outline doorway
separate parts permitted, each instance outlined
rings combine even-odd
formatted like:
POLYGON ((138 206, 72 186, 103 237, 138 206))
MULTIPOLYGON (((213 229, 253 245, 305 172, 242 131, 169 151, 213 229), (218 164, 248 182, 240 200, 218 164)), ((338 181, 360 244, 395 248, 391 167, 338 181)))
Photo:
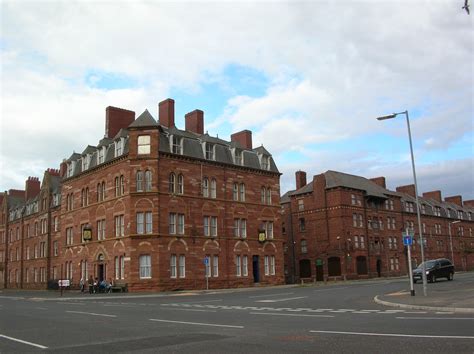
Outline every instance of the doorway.
POLYGON ((259 283, 259 257, 258 255, 254 255, 252 258, 253 269, 253 273, 254 283, 259 283))
POLYGON ((321 264, 316 263, 316 281, 324 281, 324 274, 323 265, 321 261, 321 264))
POLYGON ((97 273, 97 277, 98 275, 99 281, 100 281, 104 280, 106 275, 105 272, 105 266, 102 262, 101 264, 98 264, 97 273))
POLYGON ((377 273, 378 277, 381 277, 381 275, 382 261, 379 259, 377 259, 376 266, 377 273))

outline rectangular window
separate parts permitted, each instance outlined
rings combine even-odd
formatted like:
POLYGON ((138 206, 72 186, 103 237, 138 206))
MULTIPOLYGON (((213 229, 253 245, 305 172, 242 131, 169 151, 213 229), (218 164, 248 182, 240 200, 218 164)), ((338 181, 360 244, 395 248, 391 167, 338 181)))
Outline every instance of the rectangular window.
POLYGON ((177 276, 177 267, 176 269, 177 263, 177 259, 175 254, 172 254, 170 258, 170 277, 172 278, 176 278, 177 276))
POLYGON ((184 233, 184 227, 185 223, 184 218, 184 214, 178 214, 177 227, 177 232, 178 234, 183 235, 184 233))
POLYGON ((240 255, 236 255, 235 261, 236 265, 236 276, 240 276, 239 277, 242 275, 241 270, 241 257, 240 255))
POLYGON ((209 143, 205 143, 206 147, 206 152, 205 150, 206 158, 206 159, 210 160, 214 160, 214 145, 209 143))
POLYGON ((210 230, 210 234, 212 237, 216 237, 217 235, 217 217, 213 216, 211 218, 210 216, 211 225, 210 230))
POLYGON ((140 155, 141 154, 150 154, 151 149, 150 148, 150 136, 148 135, 143 135, 138 137, 138 149, 137 153, 140 155))
POLYGON ((115 236, 117 237, 124 236, 124 215, 117 215, 119 216, 115 216, 114 221, 115 219, 115 236))
POLYGON ((204 236, 210 236, 210 229, 209 218, 211 217, 206 216, 203 218, 204 232, 204 236))
POLYGON ((181 138, 176 136, 173 136, 172 139, 172 153, 177 154, 181 154, 181 138))
POLYGON ((233 185, 233 200, 236 201, 238 200, 238 185, 239 184, 235 183, 233 185))
POLYGON ((300 231, 305 231, 305 220, 304 218, 300 218, 299 221, 299 227, 300 231))
POLYGON ((137 230, 137 234, 143 234, 144 232, 144 213, 142 212, 136 214, 137 230))
POLYGON ((304 201, 303 199, 299 199, 298 202, 298 210, 300 211, 304 211, 304 201))
POLYGON ((270 268, 269 270, 270 265, 269 256, 265 256, 264 259, 264 271, 266 276, 270 275, 270 268))
POLYGON ((72 245, 73 243, 73 228, 71 227, 67 228, 66 229, 66 245, 72 245))
POLYGON ((240 201, 244 202, 245 200, 245 185, 246 184, 242 183, 240 185, 240 201))
POLYGON ((179 277, 181 278, 185 278, 185 255, 180 255, 179 258, 179 277))
POLYGON ((121 155, 122 155, 122 140, 120 139, 115 142, 115 157, 117 157, 121 155))
POLYGON ((169 216, 169 233, 172 234, 176 234, 176 213, 170 213, 169 216))
POLYGON ((119 257, 115 257, 115 279, 120 279, 120 259, 119 257))
POLYGON ((212 263, 213 269, 213 277, 218 277, 218 257, 219 256, 215 255, 213 257, 213 265, 212 263))
POLYGON ((270 273, 271 275, 275 275, 276 271, 275 273, 275 256, 272 255, 270 258, 270 273))
POLYGON ((149 255, 142 255, 139 257, 140 269, 140 279, 151 278, 151 256, 149 255))
POLYGON ((238 150, 235 150, 235 164, 240 165, 242 165, 242 151, 238 150))
POLYGON ((246 255, 245 254, 242 258, 242 272, 243 276, 248 276, 248 259, 246 255))
POLYGON ((151 234, 153 232, 152 229, 152 212, 146 212, 145 215, 145 222, 146 222, 145 226, 145 230, 146 234, 151 234))

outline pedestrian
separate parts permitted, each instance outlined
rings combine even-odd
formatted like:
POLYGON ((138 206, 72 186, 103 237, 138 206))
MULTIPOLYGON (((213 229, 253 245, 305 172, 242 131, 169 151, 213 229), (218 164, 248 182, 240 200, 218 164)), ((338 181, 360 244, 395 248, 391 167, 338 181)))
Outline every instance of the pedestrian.
POLYGON ((85 287, 84 279, 81 277, 80 282, 80 289, 81 293, 84 293, 85 287))
POLYGON ((92 294, 93 294, 94 286, 94 281, 92 276, 91 274, 88 280, 89 293, 92 294))
POLYGON ((95 293, 99 292, 98 291, 99 282, 98 277, 96 277, 93 284, 93 292, 95 293))

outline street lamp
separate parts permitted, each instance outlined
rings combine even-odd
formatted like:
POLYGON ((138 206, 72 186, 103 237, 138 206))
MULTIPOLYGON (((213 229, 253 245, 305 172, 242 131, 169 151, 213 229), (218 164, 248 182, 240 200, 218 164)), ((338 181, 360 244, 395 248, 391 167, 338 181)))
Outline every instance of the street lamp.
POLYGON ((451 224, 454 224, 462 222, 459 220, 456 221, 448 222, 448 228, 450 241, 451 259, 453 265, 454 267, 454 261, 453 246, 452 237, 451 228, 451 224))
MULTIPOLYGON (((415 189, 415 195, 417 210, 417 216, 419 231, 419 237, 421 249, 422 273, 423 290, 424 296, 427 296, 427 288, 426 267, 424 257, 424 245, 422 231, 420 212, 420 207, 418 197, 418 192, 416 175, 415 168, 414 156, 413 151, 411 134, 408 111, 405 111, 388 115, 379 117, 378 116, 377 120, 385 120, 394 118, 399 115, 404 114, 406 117, 411 157, 413 177, 414 181, 415 189)), ((410 273, 410 278, 412 275, 410 273)))

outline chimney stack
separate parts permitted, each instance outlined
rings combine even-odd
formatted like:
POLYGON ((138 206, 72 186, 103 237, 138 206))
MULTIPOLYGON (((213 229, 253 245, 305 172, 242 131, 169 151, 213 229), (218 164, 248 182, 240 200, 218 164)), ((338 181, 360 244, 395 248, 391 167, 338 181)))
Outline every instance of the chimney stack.
POLYGON ((396 191, 399 192, 407 194, 413 197, 416 197, 415 190, 415 185, 413 184, 409 185, 408 185, 396 187, 396 191))
POLYGON ((35 197, 39 194, 40 190, 40 183, 39 178, 35 177, 29 177, 25 184, 25 200, 28 200, 35 197))
POLYGON ((185 115, 185 130, 199 134, 203 134, 204 130, 204 112, 201 110, 196 109, 196 110, 190 112, 185 115))
POLYGON ((298 190, 303 187, 307 184, 306 172, 300 170, 295 173, 296 181, 296 190, 298 190))
POLYGON ((65 159, 64 158, 60 165, 60 170, 58 171, 60 171, 59 175, 62 179, 66 174, 67 170, 67 163, 65 159))
POLYGON ((123 109, 115 107, 109 106, 106 109, 106 119, 105 136, 108 138, 113 139, 121 129, 126 129, 135 119, 135 112, 133 111, 123 109))
POLYGON ((231 135, 231 141, 239 143, 244 149, 252 150, 252 132, 248 130, 243 130, 243 131, 235 133, 231 135))
POLYGON ((442 202, 442 198, 440 189, 435 191, 432 191, 423 193, 423 198, 430 199, 432 199, 438 202, 442 202))
POLYGON ((453 203, 461 207, 463 206, 462 197, 461 195, 457 195, 457 196, 446 197, 445 200, 445 202, 448 202, 453 203))
POLYGON ((175 101, 173 99, 169 98, 159 103, 159 124, 166 127, 170 128, 175 126, 175 118, 174 105, 175 101))
POLYGON ((8 191, 8 195, 13 197, 17 197, 24 198, 25 196, 25 191, 23 190, 11 189, 9 190, 8 191))
POLYGON ((464 206, 469 207, 474 207, 474 200, 468 200, 463 202, 464 206))
POLYGON ((370 181, 374 182, 376 184, 381 187, 386 189, 386 181, 385 177, 381 176, 382 177, 371 178, 370 181))

